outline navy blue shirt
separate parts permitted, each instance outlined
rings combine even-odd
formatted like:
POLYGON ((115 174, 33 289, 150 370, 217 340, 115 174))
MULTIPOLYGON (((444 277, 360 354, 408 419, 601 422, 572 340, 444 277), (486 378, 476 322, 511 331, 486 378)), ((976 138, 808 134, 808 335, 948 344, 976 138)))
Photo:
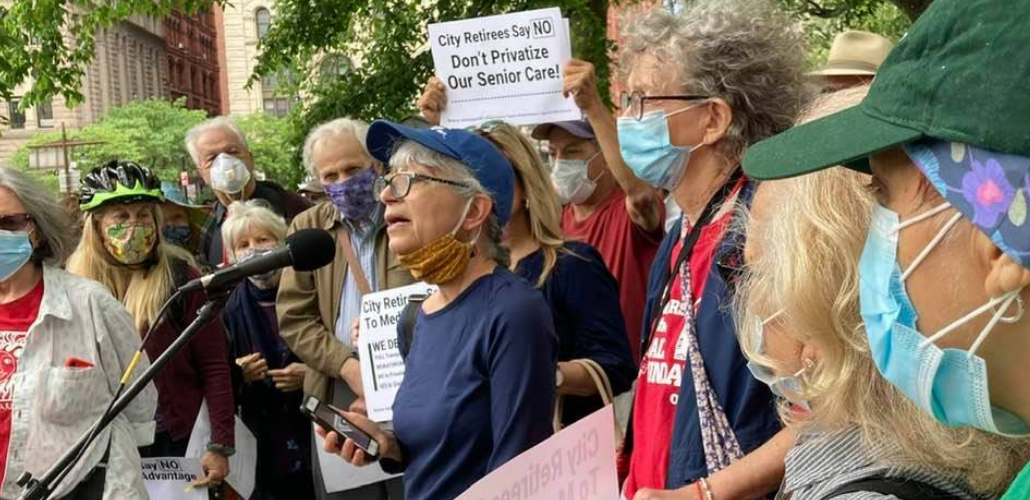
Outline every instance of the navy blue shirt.
MULTIPOLYGON (((615 395, 629 390, 638 369, 632 358, 620 305, 618 284, 606 266, 600 253, 589 244, 578 242, 567 242, 563 251, 559 251, 557 262, 540 289, 549 305, 559 343, 558 361, 588 358, 597 362, 608 376, 615 395)), ((563 423, 570 424, 601 408, 602 404, 599 396, 581 397, 567 396, 563 410, 563 423)), ((535 287, 544 267, 544 251, 540 249, 520 260, 515 272, 535 287)))
POLYGON ((493 273, 479 278, 446 307, 429 315, 420 309, 415 325, 411 350, 406 360, 405 377, 394 402, 394 429, 407 466, 404 479, 407 500, 449 500, 455 498, 488 473, 551 435, 557 344, 550 312, 541 294, 508 270, 498 266, 493 273))

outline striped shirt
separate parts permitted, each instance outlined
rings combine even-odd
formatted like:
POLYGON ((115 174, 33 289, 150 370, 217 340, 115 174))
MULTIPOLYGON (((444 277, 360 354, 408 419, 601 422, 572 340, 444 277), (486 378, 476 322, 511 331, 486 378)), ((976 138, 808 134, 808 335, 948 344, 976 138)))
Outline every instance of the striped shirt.
MULTIPOLYGON (((375 242, 377 234, 384 224, 384 206, 379 204, 368 221, 354 221, 344 217, 342 221, 349 233, 352 248, 372 292, 378 291, 375 261, 375 242)), ((344 279, 344 285, 335 332, 336 338, 354 350, 357 346, 352 345, 351 338, 351 325, 355 318, 359 317, 362 296, 353 272, 348 270, 344 279)))
MULTIPOLYGON (((899 451, 895 445, 885 445, 872 449, 863 445, 861 433, 857 427, 851 426, 828 434, 815 431, 803 432, 787 456, 785 462, 786 469, 784 480, 776 500, 822 500, 839 488, 859 480, 876 477, 896 477, 927 484, 966 500, 983 500, 990 497, 970 493, 961 477, 950 476, 925 468, 892 466, 884 457, 896 455, 899 451)), ((855 492, 832 497, 836 500, 882 500, 897 499, 893 495, 871 492, 855 492)))

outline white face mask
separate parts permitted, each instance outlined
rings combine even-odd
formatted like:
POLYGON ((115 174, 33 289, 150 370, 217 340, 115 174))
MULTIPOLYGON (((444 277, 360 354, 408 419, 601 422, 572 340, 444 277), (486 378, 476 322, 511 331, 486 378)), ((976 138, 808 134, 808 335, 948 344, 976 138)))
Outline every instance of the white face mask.
POLYGON ((556 160, 552 168, 551 179, 562 205, 583 203, 591 196, 596 188, 596 180, 603 176, 603 172, 595 179, 589 179, 589 165, 601 152, 599 151, 588 160, 556 160))
POLYGON ((211 187, 216 191, 232 194, 241 193, 252 176, 246 165, 243 161, 236 157, 225 153, 220 153, 213 162, 210 170, 211 182, 211 187))

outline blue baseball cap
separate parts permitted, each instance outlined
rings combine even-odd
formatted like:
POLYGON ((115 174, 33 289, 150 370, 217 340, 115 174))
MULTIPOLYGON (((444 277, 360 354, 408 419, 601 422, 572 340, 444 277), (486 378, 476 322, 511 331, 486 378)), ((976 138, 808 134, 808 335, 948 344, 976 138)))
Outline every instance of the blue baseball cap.
POLYGON ((377 120, 370 125, 366 139, 366 146, 373 158, 387 165, 397 146, 399 141, 410 140, 439 153, 457 160, 470 169, 476 179, 490 194, 494 203, 493 209, 501 226, 506 226, 509 221, 513 201, 514 185, 514 171, 509 161, 487 140, 477 134, 465 130, 436 127, 425 129, 414 128, 383 120, 377 120))

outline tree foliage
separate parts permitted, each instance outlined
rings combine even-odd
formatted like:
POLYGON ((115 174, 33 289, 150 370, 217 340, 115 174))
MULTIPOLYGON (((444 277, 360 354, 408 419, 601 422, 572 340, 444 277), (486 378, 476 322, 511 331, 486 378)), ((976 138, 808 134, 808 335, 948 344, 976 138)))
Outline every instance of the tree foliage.
MULTIPOLYGON (((76 131, 68 131, 69 140, 105 141, 104 143, 75 149, 72 159, 82 173, 111 159, 130 160, 149 167, 164 181, 177 182, 181 171, 194 169, 185 147, 184 136, 189 129, 207 119, 206 111, 185 109, 183 99, 173 102, 157 99, 133 102, 110 110, 98 123, 76 131)), ((239 125, 248 137, 256 165, 265 172, 269 179, 288 185, 296 183, 301 169, 292 160, 292 147, 288 141, 290 125, 287 120, 262 114, 240 118, 239 125)), ((26 145, 16 153, 11 162, 18 168, 29 170, 29 150, 26 145)), ((34 145, 60 140, 60 131, 35 136, 27 145, 34 145)), ((36 171, 35 175, 47 185, 57 189, 56 172, 36 171)))
POLYGON ((191 13, 212 6, 214 0, 106 0, 100 3, 89 0, 14 0, 0 7, 0 97, 10 99, 19 85, 30 82, 31 86, 24 96, 24 106, 32 106, 58 94, 62 94, 70 105, 80 103, 83 97, 79 89, 86 66, 93 58, 95 49, 95 36, 100 30, 112 27, 116 23, 136 15, 146 15, 163 18, 174 8, 191 13))

